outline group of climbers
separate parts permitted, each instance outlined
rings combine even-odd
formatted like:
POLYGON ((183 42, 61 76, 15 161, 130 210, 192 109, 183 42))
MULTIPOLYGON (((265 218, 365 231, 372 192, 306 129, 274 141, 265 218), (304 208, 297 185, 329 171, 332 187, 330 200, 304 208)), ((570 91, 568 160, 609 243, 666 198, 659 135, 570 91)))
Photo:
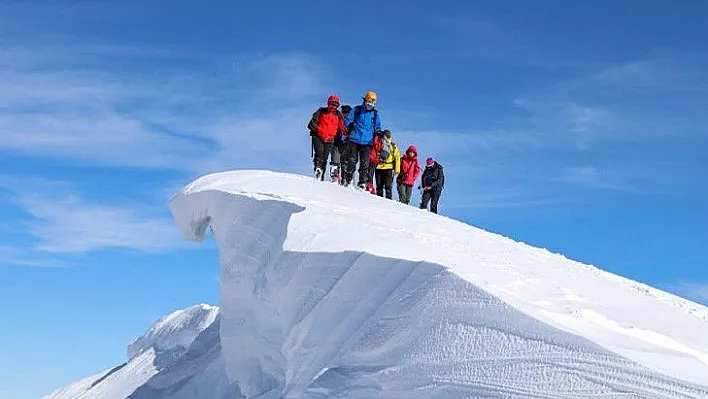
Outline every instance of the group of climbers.
POLYGON ((377 96, 375 92, 369 91, 364 95, 362 104, 354 106, 342 105, 340 110, 341 99, 336 95, 329 96, 326 107, 320 107, 315 112, 307 125, 312 139, 312 152, 315 178, 323 181, 327 167, 327 161, 331 158, 330 178, 344 186, 352 185, 358 164, 358 179, 356 187, 389 199, 393 199, 393 183, 396 182, 399 202, 410 204, 413 188, 419 175, 421 179, 418 188, 422 191, 420 209, 427 209, 429 203, 431 212, 438 213, 438 204, 444 185, 443 167, 431 157, 426 160, 426 166, 423 171, 418 161, 418 152, 415 145, 410 145, 402 156, 389 129, 382 129, 381 119, 376 108, 377 96))

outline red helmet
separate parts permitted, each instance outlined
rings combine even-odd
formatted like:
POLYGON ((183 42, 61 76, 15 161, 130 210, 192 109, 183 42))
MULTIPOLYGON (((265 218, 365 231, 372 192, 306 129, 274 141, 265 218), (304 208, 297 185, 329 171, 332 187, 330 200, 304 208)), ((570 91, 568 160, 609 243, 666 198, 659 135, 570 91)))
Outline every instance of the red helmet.
POLYGON ((339 104, 340 104, 340 100, 339 96, 335 95, 330 95, 327 101, 328 104, 333 102, 339 104))

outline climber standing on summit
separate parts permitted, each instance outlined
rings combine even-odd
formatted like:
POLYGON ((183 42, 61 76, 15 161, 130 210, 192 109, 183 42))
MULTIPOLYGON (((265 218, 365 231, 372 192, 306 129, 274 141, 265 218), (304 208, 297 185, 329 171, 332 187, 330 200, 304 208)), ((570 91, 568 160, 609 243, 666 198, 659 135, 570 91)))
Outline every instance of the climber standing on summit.
MULTIPOLYGON (((341 184, 342 182, 342 172, 346 163, 347 156, 348 136, 348 131, 344 131, 338 133, 334 140, 333 147, 332 147, 330 164, 331 170, 330 176, 332 181, 336 181, 341 184)), ((351 111, 352 107, 348 105, 341 105, 341 111, 345 120, 351 111)))
POLYGON ((431 157, 426 160, 426 167, 421 177, 421 185, 418 189, 422 188, 423 192, 420 207, 420 209, 427 209, 428 204, 430 201, 430 212, 438 214, 438 203, 444 187, 445 180, 443 166, 431 157))
POLYGON ((381 120, 375 107, 377 100, 377 94, 372 91, 368 91, 363 98, 363 103, 354 107, 352 111, 346 119, 345 124, 349 132, 349 142, 347 150, 347 159, 344 177, 344 185, 348 185, 352 183, 357 164, 359 162, 359 177, 357 187, 364 189, 371 181, 371 177, 369 173, 369 155, 374 138, 381 130, 381 120))
POLYGON ((407 150, 404 157, 401 160, 400 172, 397 178, 397 184, 399 201, 406 204, 409 204, 411 198, 413 186, 421 171, 421 168, 418 162, 417 153, 417 149, 415 145, 410 145, 407 150))
POLYGON ((324 180, 324 174, 326 170, 327 162, 334 143, 335 138, 339 134, 346 134, 346 129, 344 123, 344 117, 339 110, 340 100, 337 95, 330 95, 327 102, 327 107, 321 107, 315 112, 307 126, 310 131, 310 135, 312 138, 314 173, 316 179, 320 180, 324 180))
POLYGON ((380 147, 377 156, 377 161, 375 170, 376 192, 377 196, 384 196, 389 199, 392 199, 392 187, 395 175, 400 174, 401 160, 401 155, 399 150, 392 138, 391 130, 385 129, 380 139, 380 147))

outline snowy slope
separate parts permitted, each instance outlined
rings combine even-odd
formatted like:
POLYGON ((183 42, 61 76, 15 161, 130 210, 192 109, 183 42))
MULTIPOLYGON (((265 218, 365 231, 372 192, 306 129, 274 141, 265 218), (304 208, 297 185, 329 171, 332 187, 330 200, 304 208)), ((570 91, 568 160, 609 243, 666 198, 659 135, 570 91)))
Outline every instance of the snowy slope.
POLYGON ((345 397, 360 398, 556 397, 573 398, 594 397, 695 398, 708 397, 708 309, 684 299, 438 215, 364 193, 306 177, 262 171, 242 171, 208 175, 190 184, 170 202, 178 227, 189 240, 201 241, 209 230, 218 244, 221 266, 221 308, 197 306, 163 317, 129 347, 127 364, 56 391, 52 398, 269 398, 308 398, 345 397))
POLYGON ((470 226, 371 195, 305 177, 262 171, 237 171, 205 176, 186 187, 171 203, 173 214, 185 237, 201 241, 208 227, 219 246, 222 270, 220 339, 226 378, 247 397, 328 397, 347 394, 352 397, 458 397, 462 396, 577 397, 631 393, 645 397, 708 397, 708 308, 646 286, 470 226))
POLYGON ((149 330, 128 346, 128 358, 131 360, 138 356, 142 353, 152 348, 158 352, 172 350, 176 348, 185 351, 199 334, 215 321, 218 312, 218 308, 207 304, 199 304, 186 309, 176 311, 168 315, 161 318, 152 325, 149 330))
POLYGON ((146 384, 154 377, 179 361, 202 332, 216 321, 218 313, 218 308, 210 305, 198 304, 183 310, 179 310, 159 319, 142 335, 128 346, 128 361, 114 368, 81 380, 75 383, 59 389, 46 396, 45 399, 72 398, 125 398, 134 392, 137 388, 146 384))

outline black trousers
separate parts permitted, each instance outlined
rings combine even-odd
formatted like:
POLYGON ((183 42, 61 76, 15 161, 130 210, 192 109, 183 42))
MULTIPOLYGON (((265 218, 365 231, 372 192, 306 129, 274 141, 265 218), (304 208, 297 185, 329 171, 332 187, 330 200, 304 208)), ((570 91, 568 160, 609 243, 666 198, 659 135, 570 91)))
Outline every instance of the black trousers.
POLYGON ((313 162, 314 166, 313 171, 320 167, 322 171, 321 181, 324 179, 324 173, 326 170, 327 161, 330 155, 332 149, 333 143, 325 143, 318 135, 312 135, 312 143, 314 151, 314 157, 313 162))
POLYGON ((347 148, 346 167, 344 171, 344 179, 347 185, 352 182, 356 168, 358 162, 359 168, 358 170, 359 174, 358 185, 364 185, 370 181, 369 170, 369 154, 372 146, 350 142, 347 148))
POLYGON ((376 191, 377 195, 383 197, 385 192, 385 197, 392 200, 392 186, 394 178, 394 173, 393 169, 375 169, 376 187, 376 191))
POLYGON ((424 190, 422 196, 420 207, 422 209, 427 209, 429 202, 430 204, 430 211, 437 214, 438 212, 438 204, 442 191, 443 190, 438 188, 434 188, 430 190, 424 190))

